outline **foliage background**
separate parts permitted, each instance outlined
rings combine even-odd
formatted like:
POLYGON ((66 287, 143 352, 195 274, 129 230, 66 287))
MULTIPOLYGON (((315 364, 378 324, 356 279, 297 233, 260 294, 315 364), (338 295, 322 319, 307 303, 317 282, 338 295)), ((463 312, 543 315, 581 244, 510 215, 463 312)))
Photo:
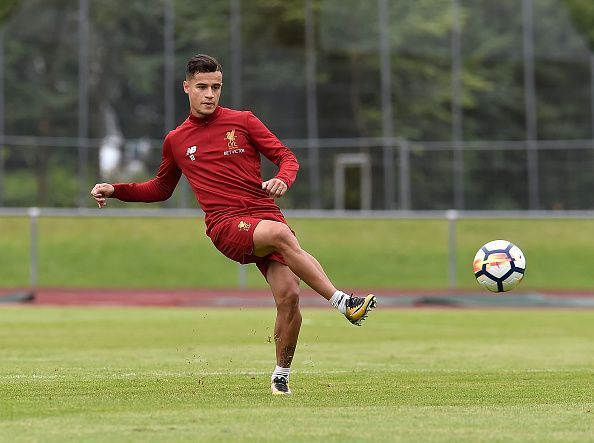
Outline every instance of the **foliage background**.
MULTIPOLYGON (((75 206, 78 194, 99 177, 97 147, 100 140, 116 131, 126 140, 125 153, 134 153, 139 140, 150 140, 151 151, 141 170, 120 180, 142 180, 152 175, 160 159, 160 141, 167 131, 164 89, 174 88, 174 120, 178 125, 187 115, 187 100, 181 88, 186 59, 199 51, 216 55, 226 69, 222 105, 239 102, 241 108, 253 110, 280 138, 291 142, 302 164, 301 177, 286 207, 309 208, 312 192, 321 195, 323 209, 333 207, 332 166, 336 152, 369 152, 373 163, 373 208, 382 209, 384 202, 382 146, 367 139, 384 135, 381 108, 378 2, 361 2, 354 0, 311 0, 314 21, 318 136, 322 139, 355 138, 355 147, 321 150, 321 189, 309 189, 309 165, 306 66, 306 0, 258 0, 240 2, 240 23, 231 22, 231 1, 146 0, 142 1, 89 0, 89 41, 88 58, 90 155, 88 185, 79 186, 76 141, 65 147, 6 145, 0 154, 6 174, 0 181, 4 206, 75 206), (164 84, 164 10, 169 3, 174 13, 175 85, 164 84), (231 71, 231 36, 237 31, 241 39, 240 89, 234 90, 231 71)), ((440 209, 453 207, 453 103, 458 100, 462 108, 462 141, 484 142, 487 149, 464 151, 464 192, 468 209, 522 209, 528 206, 526 191, 526 119, 522 1, 459 0, 461 59, 461 95, 454 95, 452 46, 455 18, 452 0, 405 0, 388 2, 391 95, 393 136, 411 141, 411 209, 440 209), (502 141, 519 141, 512 149, 499 147, 502 141), (430 142, 450 142, 438 150, 430 142), (515 185, 499 190, 501 180, 515 185)), ((594 207, 593 150, 590 142, 594 129, 593 6, 588 0, 540 0, 532 2, 537 131, 539 141, 554 141, 539 154, 541 204, 544 209, 584 209, 594 207)), ((78 0, 10 0, 0 4, 0 17, 3 21, 4 135, 77 138, 79 129, 78 0)), ((353 175, 346 205, 358 205, 357 176, 353 175)), ((169 204, 181 206, 194 205, 186 193, 169 204)), ((399 159, 396 152, 394 174, 398 174, 399 159)))

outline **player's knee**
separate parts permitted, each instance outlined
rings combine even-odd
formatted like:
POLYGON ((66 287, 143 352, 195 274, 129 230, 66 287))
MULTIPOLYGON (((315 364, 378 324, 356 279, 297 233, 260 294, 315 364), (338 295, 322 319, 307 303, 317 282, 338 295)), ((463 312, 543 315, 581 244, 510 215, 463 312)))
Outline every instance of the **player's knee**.
POLYGON ((277 311, 286 315, 290 317, 298 316, 300 317, 299 301, 299 297, 300 293, 298 286, 294 287, 287 288, 282 297, 277 300, 277 311))
POLYGON ((278 250, 282 251, 283 249, 295 247, 296 241, 295 237, 289 227, 284 224, 280 223, 274 226, 273 230, 271 233, 272 243, 278 250))

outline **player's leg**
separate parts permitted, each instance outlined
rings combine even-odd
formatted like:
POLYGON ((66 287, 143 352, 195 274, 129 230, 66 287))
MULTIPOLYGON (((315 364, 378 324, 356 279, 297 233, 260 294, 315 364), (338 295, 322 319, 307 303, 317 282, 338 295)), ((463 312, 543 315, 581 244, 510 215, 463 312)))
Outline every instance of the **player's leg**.
POLYGON ((323 268, 317 259, 312 255, 306 251, 304 249, 304 251, 309 257, 313 262, 317 269, 329 280, 329 278, 325 272, 323 268))
POLYGON ((365 319, 370 310, 376 306, 375 296, 371 294, 365 297, 352 297, 345 293, 336 289, 327 276, 319 262, 312 256, 302 249, 296 237, 287 225, 283 223, 269 220, 260 220, 253 232, 254 255, 262 257, 274 252, 279 252, 292 272, 318 293, 331 302, 333 306, 346 316, 351 323, 358 325, 365 319))
POLYGON ((263 257, 273 252, 278 252, 282 255, 291 271, 318 293, 328 300, 337 292, 337 288, 332 284, 324 272, 320 264, 309 254, 301 248, 297 239, 288 226, 283 223, 269 220, 261 220, 254 230, 253 236, 254 250, 254 255, 263 257))
POLYGON ((276 352, 276 367, 271 377, 273 394, 290 394, 291 392, 288 386, 291 365, 296 348, 302 319, 299 307, 299 279, 288 267, 275 261, 271 261, 267 269, 266 277, 275 300, 277 311, 274 333, 276 352))

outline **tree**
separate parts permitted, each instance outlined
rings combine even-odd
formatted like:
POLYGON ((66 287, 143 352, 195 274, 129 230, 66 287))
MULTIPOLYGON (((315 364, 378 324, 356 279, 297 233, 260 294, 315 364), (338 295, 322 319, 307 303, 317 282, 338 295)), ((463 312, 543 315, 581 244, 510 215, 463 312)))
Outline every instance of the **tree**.
POLYGON ((20 0, 3 0, 0 4, 0 24, 5 22, 5 20, 13 14, 16 10, 20 4, 20 0))
POLYGON ((590 0, 563 0, 569 10, 574 23, 577 28, 588 40, 590 49, 594 51, 594 3, 590 0))

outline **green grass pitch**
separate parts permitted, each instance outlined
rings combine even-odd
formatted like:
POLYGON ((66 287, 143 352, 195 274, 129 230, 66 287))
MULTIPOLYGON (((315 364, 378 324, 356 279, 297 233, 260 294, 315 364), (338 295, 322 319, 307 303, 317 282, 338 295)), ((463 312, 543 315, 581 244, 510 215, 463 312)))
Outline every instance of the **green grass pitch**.
POLYGON ((148 442, 400 442, 538 442, 549 441, 572 442, 592 441, 594 434, 594 311, 548 310, 382 310, 380 306, 360 329, 352 326, 332 309, 303 309, 304 321, 291 379, 293 397, 272 398, 268 379, 274 364, 271 334, 275 314, 272 309, 76 308, 2 307, 0 320, 0 441, 87 442, 139 441, 148 442))

